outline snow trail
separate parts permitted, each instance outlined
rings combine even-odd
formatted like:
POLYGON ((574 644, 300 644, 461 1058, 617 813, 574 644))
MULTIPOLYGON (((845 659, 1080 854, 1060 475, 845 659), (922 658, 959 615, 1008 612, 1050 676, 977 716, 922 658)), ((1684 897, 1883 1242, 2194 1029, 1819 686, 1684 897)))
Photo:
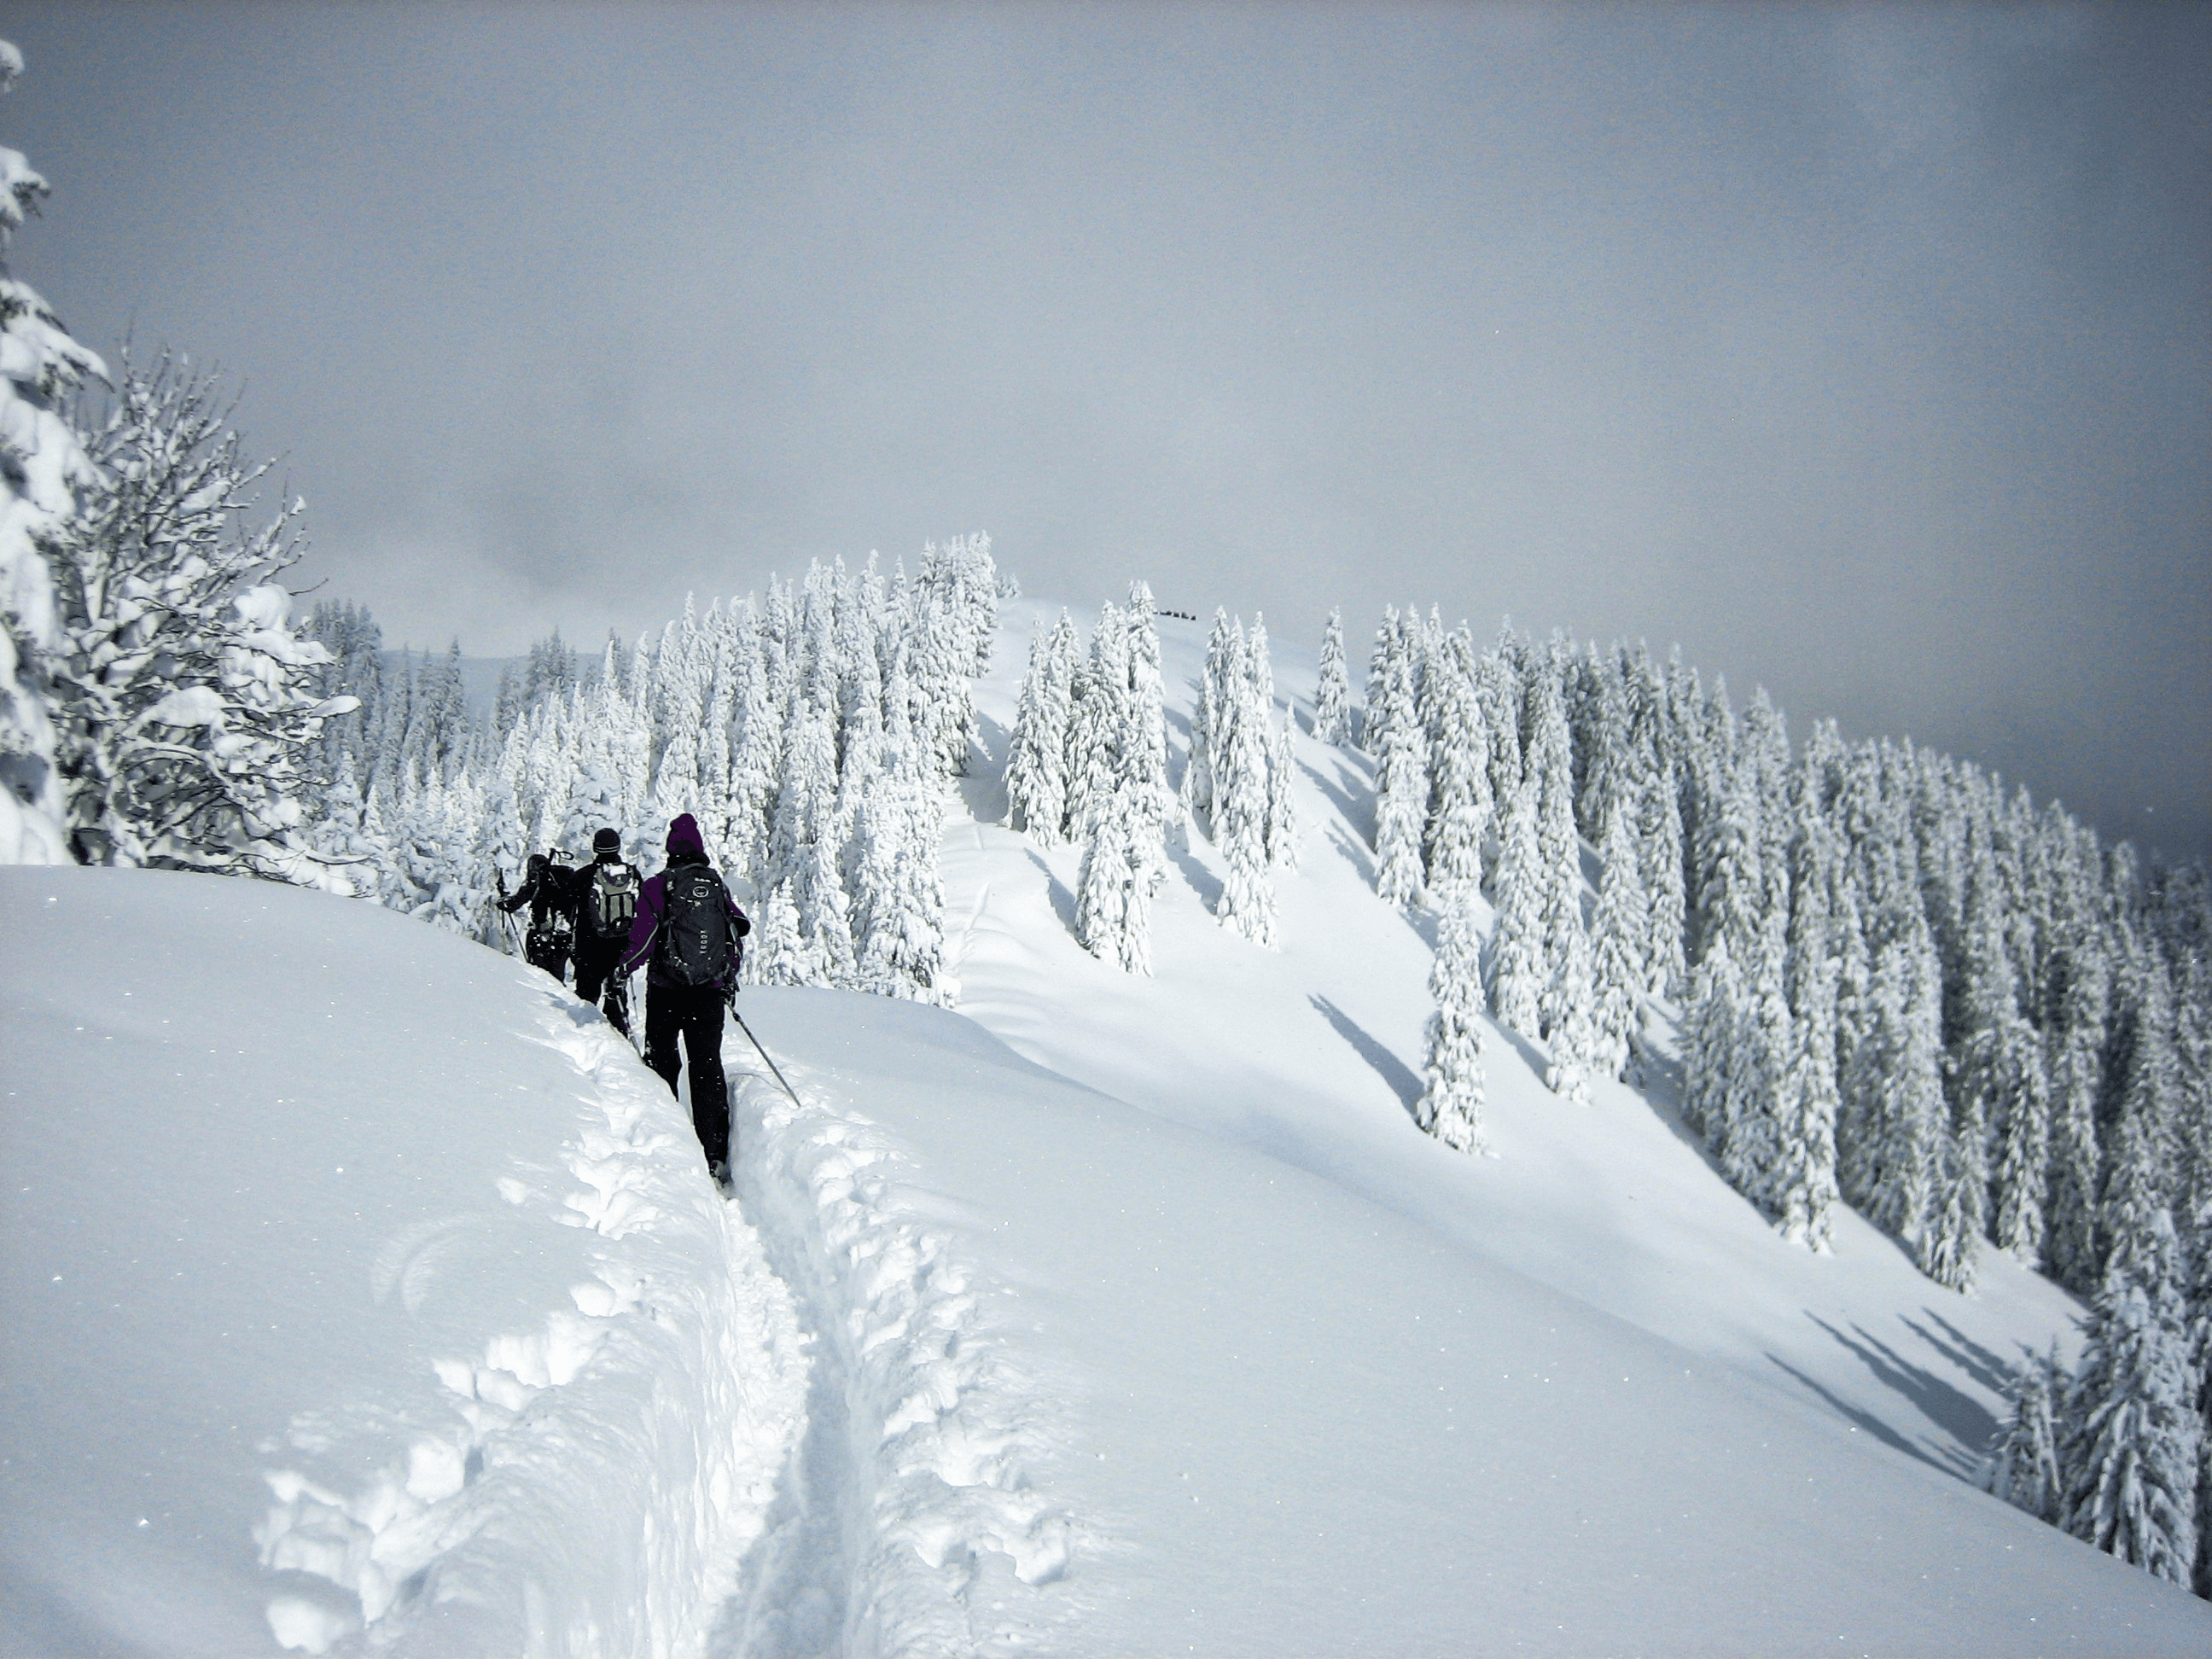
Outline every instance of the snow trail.
MULTIPOLYGON (((443 1412, 343 1409, 301 1413, 285 1435, 286 1463, 266 1473, 274 1501, 255 1534, 264 1566, 301 1584, 271 1601, 269 1624, 282 1644, 318 1653, 359 1631, 373 1646, 428 1654, 489 1650, 523 1637, 532 1653, 696 1655, 765 1521, 775 1484, 804 1419, 805 1342, 787 1291, 769 1267, 757 1234, 696 1178, 696 1152, 661 1085, 598 1015, 550 994, 538 1000, 538 1040, 562 1055, 582 1085, 575 1123, 554 1168, 517 1167, 497 1181, 499 1195, 533 1223, 586 1230, 622 1249, 598 1252, 599 1266, 536 1326, 496 1333, 475 1352, 435 1354, 430 1363, 445 1392, 443 1412), (333 1465, 364 1470, 349 1480, 333 1465)), ((489 1220, 462 1216, 408 1228, 378 1254, 374 1292, 418 1307, 458 1239, 489 1231, 489 1220)))
POLYGON ((1047 1614, 1024 1591, 1059 1582, 1089 1534, 1031 1476, 1067 1437, 1060 1413, 991 1328, 984 1306, 994 1292, 942 1223, 975 1219, 951 1214, 926 1190, 924 1173, 894 1137, 839 1099, 835 1075, 781 1060, 805 1104, 796 1104, 767 1077, 737 1073, 740 1196, 817 1338, 805 1437, 787 1469, 771 1526, 717 1632, 716 1652, 793 1659, 841 1654, 994 1655, 1032 1646, 1040 1619, 1065 1620, 1066 1601, 1047 1614))

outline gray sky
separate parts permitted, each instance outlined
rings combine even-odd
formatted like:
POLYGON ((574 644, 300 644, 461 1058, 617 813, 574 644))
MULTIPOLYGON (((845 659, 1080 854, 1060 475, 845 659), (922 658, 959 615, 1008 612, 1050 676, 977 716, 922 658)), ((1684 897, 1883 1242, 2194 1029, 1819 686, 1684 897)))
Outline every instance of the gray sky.
POLYGON ((914 554, 925 538, 982 528, 1030 592, 1091 608, 1139 574, 1175 608, 1266 610, 1272 631, 1310 641, 1331 603, 1364 635, 1386 601, 1439 603, 1448 619, 1672 642, 1740 691, 1764 682, 1793 717, 1931 741, 2172 854, 2212 854, 2212 9, 1950 7, 672 8, 17 5, 3 26, 29 61, 0 128, 56 187, 14 259, 89 345, 176 343, 244 382, 243 428, 309 499, 317 575, 373 607, 390 639, 507 654, 555 624, 586 641, 834 554, 914 554))

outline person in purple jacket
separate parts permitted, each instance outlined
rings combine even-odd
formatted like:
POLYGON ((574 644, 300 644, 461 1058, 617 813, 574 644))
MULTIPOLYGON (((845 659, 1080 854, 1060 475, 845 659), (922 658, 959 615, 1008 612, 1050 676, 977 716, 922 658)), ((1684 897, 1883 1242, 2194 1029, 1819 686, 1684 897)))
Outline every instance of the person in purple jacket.
POLYGON ((621 971, 624 975, 647 969, 646 1061, 676 1092, 683 1062, 678 1053, 678 1036, 691 1067, 692 1115, 711 1173, 720 1186, 728 1187, 730 1131, 726 1083, 720 1057, 725 1002, 734 986, 744 936, 750 926, 708 860, 695 817, 686 812, 672 822, 666 839, 667 865, 643 884, 621 971))

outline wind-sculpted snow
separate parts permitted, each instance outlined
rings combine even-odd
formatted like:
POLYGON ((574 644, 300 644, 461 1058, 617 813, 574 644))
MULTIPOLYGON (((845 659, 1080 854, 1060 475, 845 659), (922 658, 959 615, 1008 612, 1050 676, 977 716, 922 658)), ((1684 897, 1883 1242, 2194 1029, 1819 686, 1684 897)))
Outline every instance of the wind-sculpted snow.
POLYGON ((684 1113, 607 1024, 532 970, 356 902, 212 878, 58 869, 0 872, 0 910, 11 945, 1 1043, 8 1055, 4 1480, 0 1652, 698 1654, 757 1536, 804 1417, 805 1339, 752 1229, 713 1191, 684 1113))
POLYGON ((1061 1417, 995 1320, 993 1305, 1008 1294, 970 1261, 950 1222, 975 1219, 927 1194, 927 1174, 895 1138, 847 1102, 848 1085, 831 1071, 803 1066, 791 1069, 804 1106, 757 1077, 739 1099, 744 1201, 775 1241, 777 1261, 806 1303, 821 1337, 809 1443, 793 1470, 784 1532, 771 1540, 738 1623, 736 1652, 781 1656, 833 1652, 951 1656, 1014 1651, 1028 1645, 1037 1621, 1067 1616, 1024 1592, 1061 1580, 1084 1534, 1080 1523, 1033 1476, 1066 1443, 1061 1417))

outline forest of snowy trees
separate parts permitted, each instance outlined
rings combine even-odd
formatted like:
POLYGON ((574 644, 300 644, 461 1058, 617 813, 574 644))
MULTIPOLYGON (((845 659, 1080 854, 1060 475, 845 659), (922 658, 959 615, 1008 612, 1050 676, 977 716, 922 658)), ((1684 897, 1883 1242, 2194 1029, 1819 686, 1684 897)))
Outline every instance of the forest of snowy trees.
POLYGON ((744 963, 756 982, 830 985, 944 1001, 938 848, 945 790, 976 738, 971 680, 987 665, 1000 586, 984 536, 928 545, 915 576, 816 563, 800 582, 772 581, 765 599, 692 610, 628 649, 612 640, 585 669, 556 635, 533 647, 520 675, 509 669, 483 719, 469 713, 457 646, 441 658, 390 659, 372 617, 351 605, 318 606, 306 630, 321 647, 319 692, 359 702, 359 718, 328 723, 319 738, 315 773, 327 782, 316 817, 313 854, 363 896, 493 945, 504 937, 491 904, 496 877, 515 872, 532 849, 581 854, 599 827, 622 831, 626 857, 653 866, 668 822, 692 812, 718 866, 753 887, 757 930, 744 963))
POLYGON ((1798 751, 1763 691, 1739 718, 1722 684, 1638 647, 1538 644, 1509 630, 1488 649, 1414 611, 1387 615, 1376 638, 1357 727, 1340 621, 1331 619, 1315 702, 1317 736, 1364 749, 1376 770, 1376 889, 1386 900, 1441 911, 1422 1127, 1466 1151, 1482 1146, 1480 1009, 1547 1049, 1547 1084, 1563 1096, 1656 1066, 1645 1022, 1679 1011, 1682 1110, 1728 1180, 1789 1238, 1825 1250, 1841 1202, 1893 1234, 1931 1280, 1964 1291, 1985 1248, 2047 1273, 2090 1304, 2085 1356, 2071 1378, 2043 1360, 2022 1367, 2013 1422, 1991 1456, 1991 1488, 2113 1554, 2212 1595, 2212 893, 2199 866, 2144 869, 2134 852, 1978 769, 1905 742, 1849 744, 1826 722, 1798 751), (1495 907, 1485 968, 1468 908, 1478 892, 1495 907))
MULTIPOLYGON (((1987 1478, 1998 1494, 2124 1559, 2212 1595, 2212 901, 2201 868, 2159 868, 1978 769, 1905 742, 1847 743, 1826 723, 1798 750, 1763 692, 1742 713, 1677 658, 1505 634, 1486 648, 1431 611, 1387 615, 1355 697, 1340 618, 1324 635, 1311 734, 1372 764, 1376 892, 1438 917, 1421 1127, 1458 1150, 1484 1150, 1483 1014, 1541 1046, 1548 1085, 1571 1103, 1601 1079, 1657 1079, 1674 1026, 1683 1113, 1727 1180, 1794 1243, 1825 1250, 1842 1203, 1887 1230, 1936 1284, 1965 1291, 1984 1250, 2006 1251, 2083 1297, 2090 1312, 2080 1365, 2026 1364, 1987 1478)), ((108 368, 0 264, 0 863, 85 863, 240 873, 349 891, 499 947, 495 887, 534 848, 580 851, 604 824, 650 862, 670 817, 693 812, 716 862, 757 893, 749 976, 945 1002, 938 849, 944 801, 979 737, 971 691, 994 638, 1001 582, 981 536, 930 546, 914 575, 834 564, 580 661, 556 634, 476 713, 463 691, 459 653, 394 660, 366 610, 325 603, 296 629, 281 575, 298 557, 298 502, 256 505, 267 469, 247 461, 212 385, 178 358, 108 368)), ((1265 624, 1216 616, 1179 772, 1173 763, 1153 596, 1139 583, 1082 639, 1067 616, 1034 641, 1007 760, 1010 822, 1043 844, 1081 845, 1076 930, 1086 950, 1128 973, 1152 971, 1151 910, 1175 835, 1208 835, 1225 866, 1218 917, 1256 947, 1278 944, 1275 872, 1296 866, 1291 712, 1276 696, 1265 624)), ((0 255, 46 190, 20 155, 0 149, 0 255)), ((22 67, 0 42, 0 88, 22 67)))

